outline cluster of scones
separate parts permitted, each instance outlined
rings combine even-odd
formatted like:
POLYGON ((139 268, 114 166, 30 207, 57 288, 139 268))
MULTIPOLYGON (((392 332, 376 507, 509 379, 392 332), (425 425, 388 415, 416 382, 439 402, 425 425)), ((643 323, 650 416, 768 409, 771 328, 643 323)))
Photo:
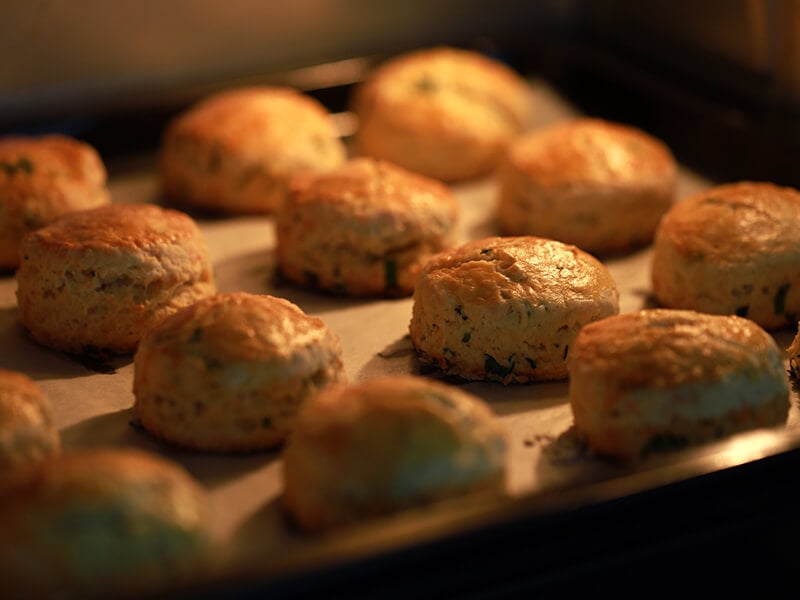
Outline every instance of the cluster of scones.
MULTIPOLYGON (((476 490, 503 491, 507 448, 503 427, 484 400, 452 384, 415 374, 348 382, 339 338, 322 321, 277 295, 218 292, 208 249, 190 210, 213 215, 269 215, 275 223, 277 270, 291 284, 348 298, 412 298, 409 335, 419 361, 446 375, 507 385, 567 379, 576 433, 602 456, 634 461, 656 447, 701 443, 740 431, 786 423, 790 394, 783 354, 768 331, 797 325, 800 306, 800 192, 766 183, 745 182, 719 186, 685 199, 675 199, 676 161, 663 142, 631 126, 585 117, 535 129, 529 84, 499 61, 465 50, 438 47, 409 53, 380 65, 356 91, 352 106, 360 124, 348 149, 323 105, 288 88, 252 87, 217 93, 179 114, 165 129, 157 167, 164 197, 173 207, 111 202, 102 162, 92 147, 61 135, 0 141, 0 267, 16 271, 19 320, 36 343, 75 355, 134 355, 134 410, 145 431, 169 444, 202 451, 229 452, 282 448, 285 508, 305 531, 323 530, 476 490), (464 241, 456 237, 460 209, 449 184, 489 176, 497 181, 496 236, 464 241), (652 245, 652 308, 619 315, 619 293, 604 259, 652 245)), ((84 587, 98 570, 125 578, 202 559, 207 544, 206 500, 191 476, 166 459, 131 450, 61 452, 48 401, 26 375, 0 371, 0 524, 0 572, 26 584, 84 587), (39 523, 65 523, 88 502, 113 522, 142 533, 126 547, 113 532, 69 531, 53 546, 39 523), (119 574, 98 556, 92 565, 67 548, 99 540, 129 559, 119 574), (22 567, 42 562, 54 565, 46 579, 22 567)), ((790 350, 789 364, 798 371, 800 350, 790 350)))

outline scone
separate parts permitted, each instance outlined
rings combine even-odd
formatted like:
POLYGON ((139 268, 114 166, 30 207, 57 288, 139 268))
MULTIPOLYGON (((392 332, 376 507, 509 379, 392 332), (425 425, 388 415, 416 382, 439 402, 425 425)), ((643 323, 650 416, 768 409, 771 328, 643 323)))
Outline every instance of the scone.
POLYGON ((17 268, 20 262, 20 243, 25 234, 51 222, 58 216, 71 211, 92 208, 110 203, 110 196, 106 183, 106 170, 101 158, 92 146, 71 137, 56 134, 37 137, 27 136, 11 136, 0 139, 0 193, 2 197, 0 204, 0 270, 17 268))
POLYGON ((747 430, 784 425, 790 408, 788 382, 781 352, 772 337, 754 322, 737 316, 711 315, 684 310, 652 309, 610 317, 584 327, 573 344, 569 357, 569 396, 576 432, 598 453, 626 461, 634 461, 651 450, 666 449, 702 443, 747 430))
POLYGON ((529 126, 533 110, 529 86, 516 72, 501 62, 476 52, 448 47, 436 47, 411 52, 392 59, 379 66, 355 91, 352 106, 359 123, 354 138, 355 153, 389 161, 413 171, 448 182, 480 177, 492 171, 509 141, 529 126))
POLYGON ((672 204, 677 174, 676 161, 668 147, 659 140, 634 127, 596 119, 582 118, 567 121, 527 133, 512 142, 498 172, 499 190, 497 216, 501 231, 507 235, 535 235, 559 240, 595 254, 604 254, 625 251, 650 243, 660 219, 672 204))
POLYGON ((112 204, 94 209, 65 214, 49 225, 27 235, 22 242, 22 263, 16 274, 19 319, 35 340, 41 344, 73 354, 101 355, 133 352, 145 328, 181 307, 215 293, 216 287, 205 241, 195 222, 184 213, 144 204, 112 204))
POLYGON ((295 181, 285 203, 276 216, 277 259, 281 274, 288 280, 312 288, 347 296, 397 297, 411 295, 421 265, 434 254, 451 245, 458 212, 458 204, 449 189, 444 184, 385 162, 366 158, 356 158, 335 171, 295 181))
POLYGON ((592 256, 576 247, 552 240, 528 236, 514 237, 492 237, 473 241, 435 256, 423 267, 414 290, 412 313, 409 329, 411 340, 421 361, 433 365, 446 373, 468 379, 497 381, 505 384, 562 379, 567 376, 566 360, 572 343, 579 330, 588 323, 619 312, 619 295, 615 282, 606 267, 592 256))
POLYGON ((73 451, 50 459, 12 478, 0 482, 0 572, 5 598, 66 598, 111 597, 118 593, 154 592, 158 587, 183 581, 200 572, 208 562, 211 547, 209 506, 204 492, 182 467, 156 455, 131 449, 73 451))
POLYGON ((36 383, 23 373, 0 369, 0 473, 36 463, 60 452, 60 437, 53 421, 51 403, 36 383))
POLYGON ((303 530, 314 532, 345 526, 371 517, 393 513, 446 498, 484 491, 503 492, 506 467, 506 441, 504 429, 487 404, 479 398, 453 386, 414 376, 383 376, 349 386, 334 386, 314 396, 300 411, 295 429, 283 454, 284 505, 292 518, 303 530))
POLYGON ((261 86, 234 89, 218 93, 202 100, 179 115, 166 127, 160 148, 159 171, 163 194, 177 204, 225 214, 260 214, 273 212, 283 200, 288 180, 297 173, 325 171, 338 166, 345 160, 345 148, 325 107, 313 98, 289 88, 261 86))
POLYGON ((652 293, 658 304, 664 307, 693 310, 714 314, 734 314, 749 318, 768 330, 797 325, 800 306, 800 191, 762 182, 742 182, 718 186, 679 201, 663 218, 656 233, 651 268, 652 293))
POLYGON ((198 302, 161 321, 143 336, 134 359, 134 409, 143 427, 156 437, 180 446, 209 451, 248 451, 281 445, 291 430, 297 410, 309 395, 330 384, 345 381, 339 340, 319 318, 308 316, 298 307, 285 299, 264 295, 232 293, 218 295, 198 302))

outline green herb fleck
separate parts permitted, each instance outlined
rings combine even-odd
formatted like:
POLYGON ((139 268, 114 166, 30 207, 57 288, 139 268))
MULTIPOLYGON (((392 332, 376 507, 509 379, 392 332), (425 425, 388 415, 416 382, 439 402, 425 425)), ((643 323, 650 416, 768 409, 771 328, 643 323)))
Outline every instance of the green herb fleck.
POLYGON ((435 82, 427 74, 422 77, 415 82, 415 87, 418 91, 426 93, 430 93, 434 91, 437 87, 435 82))
POLYGON ((566 361, 568 354, 569 349, 569 345, 565 345, 564 351, 563 353, 562 360, 566 361))
POLYGON ((531 369, 536 369, 537 367, 537 363, 534 359, 527 357, 525 359, 526 361, 529 365, 531 369))
POLYGON ((735 314, 740 317, 746 318, 749 310, 749 306, 748 305, 744 305, 739 307, 735 310, 735 314))
POLYGON ((513 370, 515 365, 512 360, 508 366, 500 365, 493 356, 486 354, 484 368, 488 374, 498 377, 499 379, 503 379, 509 375, 513 370))
POLYGON ((642 453, 673 451, 685 448, 689 445, 688 439, 684 436, 672 434, 663 434, 661 435, 657 435, 651 438, 643 449, 642 453))
POLYGON ((458 305, 455 307, 455 311, 461 318, 461 319, 465 321, 469 318, 463 313, 463 309, 462 305, 458 305))
POLYGON ((467 343, 470 341, 471 337, 471 332, 468 331, 463 334, 462 339, 461 338, 462 343, 467 343))
POLYGON ((480 250, 480 255, 487 255, 492 253, 493 249, 494 248, 485 248, 480 250))
POLYGON ((388 290, 393 290, 398 288, 398 267, 396 259, 387 259, 385 262, 385 288, 388 290))
POLYGON ((785 302, 786 296, 791 286, 791 283, 784 283, 778 290, 775 296, 774 301, 774 313, 779 316, 785 312, 785 302))
POLYGON ((447 347, 443 347, 442 352, 444 355, 448 355, 451 357, 455 357, 455 351, 450 348, 447 347))
POLYGON ((0 170, 4 171, 8 175, 14 175, 20 172, 23 172, 27 174, 32 174, 34 170, 34 165, 32 161, 26 157, 19 157, 16 162, 0 162, 0 170))

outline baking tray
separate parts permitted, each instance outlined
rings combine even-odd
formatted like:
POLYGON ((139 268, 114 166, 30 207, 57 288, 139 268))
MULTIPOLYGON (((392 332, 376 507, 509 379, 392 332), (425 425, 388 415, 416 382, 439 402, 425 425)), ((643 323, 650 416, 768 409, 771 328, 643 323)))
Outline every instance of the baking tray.
MULTIPOLYGON (((159 453, 185 466, 207 490, 213 510, 212 530, 218 549, 216 570, 197 574, 197 581, 164 591, 164 595, 186 594, 193 597, 311 595, 339 591, 352 597, 444 595, 464 597, 577 584, 574 573, 611 573, 613 565, 634 565, 638 548, 658 553, 677 546, 688 552, 696 531, 705 531, 705 540, 718 540, 707 531, 710 522, 719 536, 734 531, 754 512, 768 520, 785 514, 774 507, 767 491, 794 483, 785 474, 798 462, 797 395, 792 390, 792 407, 787 428, 743 434, 700 448, 654 456, 636 465, 621 466, 591 455, 572 436, 567 381, 504 386, 492 383, 447 380, 488 401, 509 433, 509 475, 505 496, 454 499, 320 536, 303 535, 292 528, 281 508, 281 451, 240 454, 212 454, 179 450, 156 441, 136 426, 132 411, 132 356, 101 362, 83 362, 31 342, 17 322, 14 275, 6 274, 0 280, 0 367, 22 371, 36 380, 52 402, 65 449, 130 445, 159 453), (707 520, 687 528, 676 507, 691 507, 695 522, 703 514, 707 520), (738 498, 738 504, 712 502, 715 497, 738 498), (752 480, 759 480, 755 498, 752 480)), ((220 292, 268 293, 288 298, 309 314, 320 317, 341 338, 345 368, 351 382, 385 374, 411 373, 442 377, 418 364, 407 335, 412 299, 354 300, 309 292, 280 281, 275 275, 273 222, 270 217, 206 218, 195 215, 208 242, 220 292)), ((492 215, 496 198, 496 181, 488 179, 452 186, 462 210, 458 236, 464 241, 498 233, 492 215)), ((605 260, 619 288, 621 313, 648 306, 650 248, 605 260)), ((110 180, 114 202, 160 202, 153 155, 138 157, 110 180)), ((579 113, 545 81, 530 80, 540 126, 575 116, 579 113)), ((711 182, 682 167, 676 198, 710 186, 711 182)), ((787 330, 774 333, 780 348, 787 348, 795 332, 787 330)), ((757 531, 774 531, 762 522, 757 531)), ((785 517, 778 531, 787 532, 785 517)))

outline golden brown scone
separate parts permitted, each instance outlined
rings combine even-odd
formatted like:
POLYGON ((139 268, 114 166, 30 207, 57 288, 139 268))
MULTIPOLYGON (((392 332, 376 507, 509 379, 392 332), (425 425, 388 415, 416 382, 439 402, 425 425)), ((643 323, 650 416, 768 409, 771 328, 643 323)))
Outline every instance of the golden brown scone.
POLYGON ((210 550, 209 509, 205 493, 182 467, 156 455, 133 449, 71 451, 50 459, 0 482, 0 576, 3 582, 3 596, 13 598, 61 598, 113 597, 114 592, 131 593, 153 591, 160 586, 185 580, 207 562, 210 550))
POLYGON ((383 376, 348 386, 333 386, 312 397, 300 411, 295 428, 284 452, 284 505, 295 522, 305 531, 320 531, 348 525, 372 517, 421 506, 437 500, 482 491, 503 492, 506 467, 506 434, 488 405, 479 398, 453 386, 414 376, 383 376))
POLYGON ((74 354, 130 353, 134 350, 144 330, 159 319, 192 302, 215 293, 216 287, 205 241, 195 222, 184 213, 144 204, 113 204, 94 209, 65 214, 49 225, 27 235, 22 244, 22 263, 17 273, 19 319, 38 343, 74 354))
POLYGON ((596 119, 582 118, 567 121, 527 133, 513 141, 498 171, 499 193, 497 216, 502 232, 508 235, 537 235, 573 244, 591 253, 602 254, 625 251, 651 242, 660 218, 669 208, 672 202, 677 173, 676 161, 670 151, 661 141, 634 127, 596 119))
POLYGON ((356 153, 386 160, 416 172, 445 181, 465 180, 485 175, 492 171, 509 141, 529 125, 533 111, 529 86, 518 74, 501 62, 476 52, 447 47, 437 47, 408 52, 381 65, 356 89, 352 105, 359 122, 354 141, 356 153))
POLYGON ((443 183, 413 173, 389 163, 368 158, 356 158, 335 171, 296 181, 276 218, 278 266, 286 279, 305 286, 347 296, 397 297, 411 295, 421 265, 431 256, 451 245, 458 212, 458 204, 449 189, 443 183))
POLYGON ((219 294, 198 302, 163 320, 144 335, 134 359, 134 408, 144 428, 157 437, 177 445, 208 451, 245 451, 274 447, 283 443, 290 431, 298 408, 312 393, 332 383, 345 381, 339 338, 318 318, 309 316, 288 300, 271 296, 241 293, 219 294))
POLYGON ((552 240, 528 236, 514 237, 492 237, 469 242, 455 249, 441 253, 429 261, 421 272, 414 292, 410 336, 421 361, 435 366, 447 373, 469 379, 483 379, 511 383, 564 379, 567 375, 566 360, 572 343, 579 330, 588 323, 617 313, 619 294, 615 283, 606 267, 592 256, 576 247, 552 240))
POLYGON ((789 409, 788 381, 781 352, 772 337, 754 322, 735 316, 711 315, 684 310, 652 309, 610 317, 584 327, 573 344, 569 357, 569 395, 576 431, 598 453, 626 461, 633 461, 650 451, 702 443, 747 430, 785 424, 789 409))
POLYGON ((160 150, 159 171, 164 196, 179 204, 227 214, 249 214, 272 213, 283 200, 288 180, 297 173, 326 171, 340 165, 345 159, 345 148, 325 107, 313 98, 289 88, 262 86, 252 86, 220 92, 199 102, 175 118, 165 129, 160 150))
POLYGON ((794 189, 761 182, 741 182, 715 187, 682 200, 672 207, 660 223, 655 239, 651 270, 652 291, 656 301, 663 307, 687 309, 714 314, 735 314, 749 318, 768 330, 773 330, 796 324, 800 309, 800 259, 800 192, 794 189))
POLYGON ((53 422, 52 407, 49 400, 36 383, 23 373, 0 369, 0 473, 39 462, 60 451, 60 436, 53 422))
POLYGON ((20 243, 25 234, 51 222, 60 215, 72 211, 92 208, 110 203, 110 195, 106 185, 106 169, 97 151, 90 145, 67 136, 53 134, 38 137, 26 136, 11 136, 0 139, 0 193, 2 197, 0 204, 0 269, 16 269, 20 262, 20 243))

